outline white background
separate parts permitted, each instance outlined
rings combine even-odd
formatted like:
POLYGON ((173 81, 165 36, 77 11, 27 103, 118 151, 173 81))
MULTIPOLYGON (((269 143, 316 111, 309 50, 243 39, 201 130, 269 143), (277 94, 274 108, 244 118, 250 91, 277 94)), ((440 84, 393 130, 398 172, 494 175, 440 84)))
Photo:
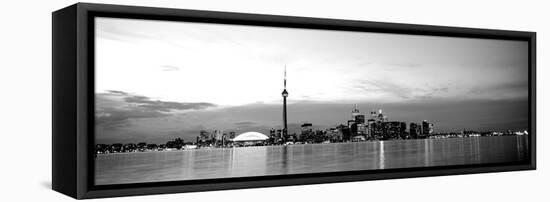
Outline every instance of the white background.
MULTIPOLYGON (((534 31, 538 34, 537 86, 538 140, 538 170, 531 171, 436 177, 331 184, 192 193, 101 199, 111 201, 292 201, 397 201, 402 200, 427 201, 543 201, 549 199, 550 176, 548 156, 549 150, 547 136, 550 131, 544 126, 548 121, 549 110, 545 102, 550 102, 546 89, 550 84, 550 80, 544 78, 549 75, 548 64, 550 28, 548 22, 550 6, 545 5, 545 1, 486 1, 466 0, 447 2, 435 0, 397 1, 319 1, 277 0, 264 1, 250 0, 136 1, 90 1, 93 2, 240 12, 331 18, 438 25, 534 31)), ((51 182, 51 12, 74 3, 67 0, 45 1, 5 1, 0 2, 0 93, 0 135, 0 201, 68 201, 70 198, 50 190, 51 182)))

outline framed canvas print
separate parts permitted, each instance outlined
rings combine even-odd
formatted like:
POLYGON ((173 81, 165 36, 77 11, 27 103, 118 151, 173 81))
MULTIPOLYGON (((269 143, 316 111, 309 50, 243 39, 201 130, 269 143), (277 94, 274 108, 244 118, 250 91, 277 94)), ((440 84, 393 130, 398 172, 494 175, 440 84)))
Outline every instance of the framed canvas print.
POLYGON ((76 198, 88 198, 306 184, 535 169, 535 32, 526 32, 356 21, 158 8, 78 3, 53 13, 53 189, 76 198))

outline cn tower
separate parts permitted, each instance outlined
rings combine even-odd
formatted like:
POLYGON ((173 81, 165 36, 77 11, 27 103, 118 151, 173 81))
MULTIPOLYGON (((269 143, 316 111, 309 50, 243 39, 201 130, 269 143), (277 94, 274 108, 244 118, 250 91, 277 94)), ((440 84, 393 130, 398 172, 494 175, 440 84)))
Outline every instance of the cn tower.
POLYGON ((284 140, 287 136, 288 131, 287 124, 287 115, 286 98, 288 97, 288 93, 286 89, 286 66, 285 64, 284 75, 284 90, 282 91, 283 103, 283 126, 282 137, 284 140))

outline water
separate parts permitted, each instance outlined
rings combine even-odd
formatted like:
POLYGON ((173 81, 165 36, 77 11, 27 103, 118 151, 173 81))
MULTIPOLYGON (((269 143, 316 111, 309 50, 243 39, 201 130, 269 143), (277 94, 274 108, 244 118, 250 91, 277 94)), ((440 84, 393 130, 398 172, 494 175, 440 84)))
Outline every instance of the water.
POLYGON ((416 167, 494 163, 513 162, 523 161, 528 157, 528 138, 524 136, 504 136, 500 137, 483 137, 389 141, 350 143, 298 145, 235 148, 189 150, 181 151, 104 154, 98 155, 95 161, 95 181, 97 185, 135 183, 235 177, 327 172, 342 171, 416 167))

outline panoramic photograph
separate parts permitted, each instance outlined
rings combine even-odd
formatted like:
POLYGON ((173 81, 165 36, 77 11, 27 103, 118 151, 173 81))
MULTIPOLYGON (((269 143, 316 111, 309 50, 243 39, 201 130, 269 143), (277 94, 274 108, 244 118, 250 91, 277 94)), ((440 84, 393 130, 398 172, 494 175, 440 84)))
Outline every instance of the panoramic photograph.
POLYGON ((528 41, 520 41, 313 29, 96 17, 95 22, 95 100, 94 173, 95 185, 108 185, 317 173, 448 166, 517 163, 529 160, 529 118, 528 41))

